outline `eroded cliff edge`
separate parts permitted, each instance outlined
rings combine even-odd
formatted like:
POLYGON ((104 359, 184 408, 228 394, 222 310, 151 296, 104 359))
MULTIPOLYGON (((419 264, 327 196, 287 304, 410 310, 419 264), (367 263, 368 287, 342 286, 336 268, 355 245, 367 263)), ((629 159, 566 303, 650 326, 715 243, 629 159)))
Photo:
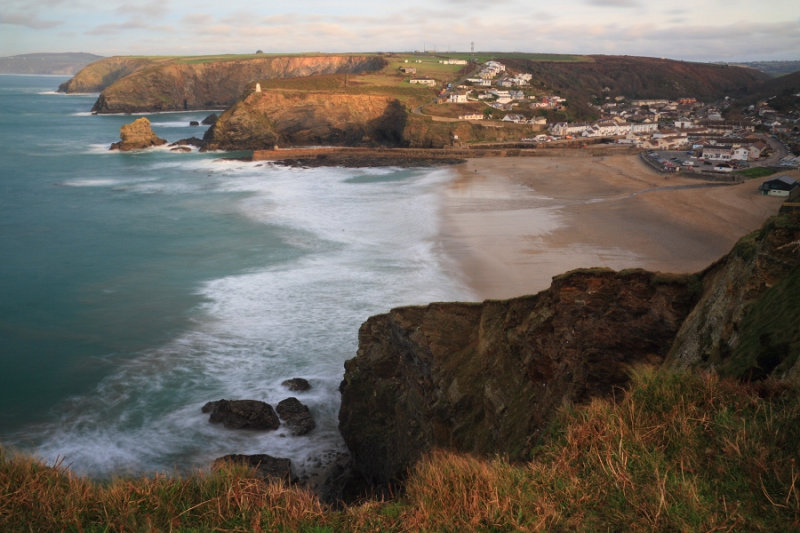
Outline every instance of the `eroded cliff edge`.
POLYGON ((407 469, 429 449, 444 448, 483 454, 501 453, 512 459, 526 459, 555 410, 566 402, 582 402, 596 396, 607 396, 628 382, 628 368, 641 362, 722 370, 745 380, 771 375, 797 379, 797 356, 800 349, 800 218, 795 214, 773 218, 763 229, 742 239, 733 251, 699 275, 666 275, 641 271, 577 270, 555 278, 550 288, 534 296, 472 304, 443 303, 397 309, 369 319, 360 327, 358 355, 346 363, 341 390, 340 430, 352 454, 355 467, 368 483, 380 485, 403 479, 407 469))
POLYGON ((59 89, 68 92, 85 92, 102 91, 91 110, 96 113, 119 113, 152 112, 226 108, 239 99, 247 86, 255 80, 264 79, 302 77, 338 73, 363 73, 383 68, 386 60, 376 55, 265 56, 259 55, 241 58, 231 57, 125 58, 110 58, 88 66, 59 89))

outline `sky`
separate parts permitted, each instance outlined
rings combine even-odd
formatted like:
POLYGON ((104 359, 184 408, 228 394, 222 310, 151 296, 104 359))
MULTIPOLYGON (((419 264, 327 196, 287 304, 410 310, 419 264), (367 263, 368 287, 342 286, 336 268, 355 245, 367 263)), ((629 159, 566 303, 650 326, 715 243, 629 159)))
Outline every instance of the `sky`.
POLYGON ((494 0, 405 0, 401 2, 300 0, 277 2, 266 0, 146 0, 131 2, 114 0, 0 0, 0 56, 39 52, 88 52, 100 55, 194 55, 226 53, 352 52, 457 51, 479 51, 634 55, 696 61, 800 60, 800 0, 494 0))

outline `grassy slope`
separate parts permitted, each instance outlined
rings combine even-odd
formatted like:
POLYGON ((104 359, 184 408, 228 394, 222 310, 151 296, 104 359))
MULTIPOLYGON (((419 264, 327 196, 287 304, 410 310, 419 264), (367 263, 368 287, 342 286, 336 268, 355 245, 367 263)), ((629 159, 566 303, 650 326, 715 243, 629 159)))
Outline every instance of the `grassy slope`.
POLYGON ((800 505, 798 453, 800 446, 800 403, 796 390, 770 382, 753 387, 707 375, 637 369, 629 392, 620 394, 619 402, 595 401, 589 405, 563 408, 550 430, 548 440, 532 451, 530 463, 512 465, 500 458, 487 460, 439 451, 424 460, 412 471, 405 495, 394 501, 367 501, 339 510, 327 509, 308 493, 251 479, 244 470, 235 468, 186 478, 120 479, 104 486, 76 477, 61 467, 49 468, 29 459, 0 454, 0 529, 6 531, 69 530, 102 531, 173 530, 280 531, 542 531, 565 530, 592 531, 715 530, 794 531, 800 524, 800 505))

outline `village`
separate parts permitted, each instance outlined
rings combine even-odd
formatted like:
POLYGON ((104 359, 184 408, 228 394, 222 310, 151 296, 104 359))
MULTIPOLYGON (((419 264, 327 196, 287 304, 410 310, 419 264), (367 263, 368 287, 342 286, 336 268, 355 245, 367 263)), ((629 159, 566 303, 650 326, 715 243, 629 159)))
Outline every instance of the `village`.
MULTIPOLYGON (((725 111, 731 104, 730 97, 718 102, 704 103, 689 94, 677 100, 657 99, 629 99, 621 95, 613 95, 607 86, 590 104, 600 118, 592 122, 548 122, 547 112, 564 110, 568 105, 567 100, 558 94, 548 94, 532 88, 532 74, 511 72, 503 63, 488 60, 464 78, 445 84, 431 77, 415 77, 417 70, 413 65, 399 67, 402 73, 410 76, 409 83, 439 88, 436 104, 464 104, 465 111, 445 120, 488 121, 529 125, 531 134, 521 138, 520 142, 536 144, 547 143, 610 143, 640 148, 646 161, 663 172, 683 171, 726 174, 752 165, 794 168, 800 167, 800 159, 788 149, 787 144, 800 142, 800 127, 797 115, 781 114, 770 107, 768 101, 761 101, 748 107, 742 119, 734 122, 725 119, 725 111), (475 111, 475 104, 482 104, 482 111, 475 111)), ((465 66, 469 63, 463 59, 441 59, 438 63, 465 66)))

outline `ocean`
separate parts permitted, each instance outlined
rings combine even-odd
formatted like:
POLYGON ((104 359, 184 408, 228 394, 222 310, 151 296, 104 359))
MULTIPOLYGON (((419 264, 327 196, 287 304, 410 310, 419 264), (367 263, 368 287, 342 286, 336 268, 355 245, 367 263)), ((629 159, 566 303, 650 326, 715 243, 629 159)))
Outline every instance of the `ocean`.
MULTIPOLYGON (((267 163, 236 161, 237 153, 171 153, 167 147, 121 154, 107 150, 133 116, 92 116, 89 111, 97 95, 65 95, 54 92, 64 77, 0 75, 0 444, 95 478, 190 471, 208 467, 214 458, 231 453, 261 453, 290 458, 299 474, 313 470, 322 458, 345 448, 337 429, 343 362, 356 354, 358 327, 370 316, 403 305, 475 298, 454 270, 438 239, 440 191, 454 176, 450 169, 400 169, 286 168, 267 163), (286 432, 233 431, 209 423, 201 405, 220 398, 262 400, 273 404, 293 395, 310 407, 318 427, 307 436, 291 436, 286 432), (293 376, 309 379, 312 390, 293 394, 280 384, 293 376)), ((201 137, 205 127, 189 127, 190 120, 200 121, 211 112, 147 114, 156 133, 171 142, 191 136, 201 137)))

